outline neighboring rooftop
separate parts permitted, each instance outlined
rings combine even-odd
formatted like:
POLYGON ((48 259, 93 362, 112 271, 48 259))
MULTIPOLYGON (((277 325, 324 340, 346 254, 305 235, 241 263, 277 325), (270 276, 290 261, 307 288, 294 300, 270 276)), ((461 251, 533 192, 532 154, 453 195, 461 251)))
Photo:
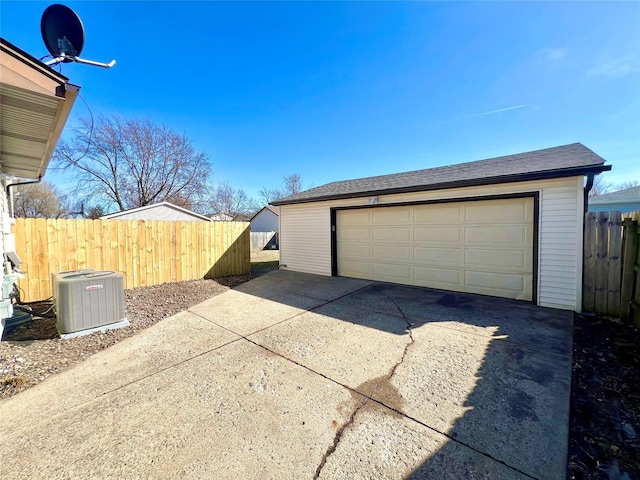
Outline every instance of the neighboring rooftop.
POLYGON ((604 159, 580 143, 567 145, 483 160, 408 172, 343 181, 333 182, 271 202, 272 205, 281 205, 396 193, 402 193, 458 187, 565 177, 591 173, 595 174, 612 169, 604 164, 604 159))
POLYGON ((262 211, 267 210, 271 211, 273 213, 277 216, 279 216, 279 207, 270 205, 266 205, 257 211, 254 215, 250 217, 250 220, 252 220, 259 215, 262 211))
POLYGON ((162 202, 113 213, 100 217, 101 219, 140 220, 175 221, 211 221, 208 217, 178 206, 168 202, 162 202))
POLYGON ((615 203, 629 201, 640 201, 640 186, 637 186, 626 189, 591 197, 589 200, 590 203, 595 204, 615 203))
POLYGON ((233 221, 238 222, 249 222, 253 216, 254 215, 239 213, 241 214, 237 214, 233 217, 233 221))

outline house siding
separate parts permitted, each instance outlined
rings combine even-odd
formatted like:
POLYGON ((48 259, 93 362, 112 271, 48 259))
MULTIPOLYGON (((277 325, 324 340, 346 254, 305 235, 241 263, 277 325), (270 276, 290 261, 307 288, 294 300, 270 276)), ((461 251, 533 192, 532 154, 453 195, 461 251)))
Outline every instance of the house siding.
POLYGON ((267 209, 264 209, 255 217, 251 221, 251 232, 278 232, 278 215, 267 209))
MULTIPOLYGON (((4 194, 8 181, 2 178, 0 182, 3 192, 0 199, 0 243, 1 253, 4 259, 4 254, 7 250, 8 245, 5 239, 8 234, 10 234, 10 225, 9 208, 7 195, 4 194)), ((0 178, 4 176, 0 172, 0 178)), ((4 272, 4 269, 1 270, 4 272)))
POLYGON ((579 177, 553 187, 542 188, 540 198, 539 253, 539 305, 557 308, 568 308, 579 311, 581 306, 582 248, 583 204, 583 179, 579 177))
MULTIPOLYGON (((0 199, 0 246, 2 258, 4 259, 4 254, 9 251, 15 251, 15 239, 11 229, 12 223, 12 219, 9 214, 9 201, 7 197, 4 193, 11 177, 5 177, 0 170, 0 182, 3 192, 0 199)), ((10 298, 5 298, 4 292, 0 297, 0 320, 11 317, 13 313, 13 307, 10 298)), ((0 272, 0 283, 4 284, 6 274, 3 262, 3 267, 0 272)), ((0 338, 5 326, 0 322, 0 338)), ((9 276, 11 282, 15 281, 15 277, 9 276)))
POLYGON ((322 275, 331 275, 331 252, 330 211, 328 203, 334 202, 323 202, 281 206, 280 213, 280 238, 286 235, 287 241, 286 248, 280 240, 280 260, 281 268, 291 270, 322 275))
POLYGON ((627 213, 636 211, 640 211, 640 202, 618 202, 616 203, 608 203, 596 204, 590 203, 588 209, 589 212, 602 212, 619 211, 622 213, 627 213))
MULTIPOLYGON (((540 197, 538 240, 538 272, 537 301, 538 305, 579 311, 581 299, 582 251, 583 193, 583 176, 552 180, 499 184, 495 185, 377 196, 377 206, 391 205, 399 203, 449 199, 455 200, 483 196, 538 192, 540 197)), ((281 268, 320 275, 331 275, 331 247, 330 208, 368 205, 369 196, 349 199, 285 205, 280 206, 280 242, 281 268)))

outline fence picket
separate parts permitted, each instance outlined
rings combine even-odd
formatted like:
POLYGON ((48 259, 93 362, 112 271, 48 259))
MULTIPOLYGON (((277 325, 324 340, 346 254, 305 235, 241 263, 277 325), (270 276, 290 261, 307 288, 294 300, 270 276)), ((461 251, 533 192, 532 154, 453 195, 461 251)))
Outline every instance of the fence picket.
POLYGON ((608 230, 609 228, 608 256, 607 260, 608 266, 607 291, 607 315, 612 316, 616 318, 620 316, 620 300, 622 276, 621 249, 622 251, 622 217, 621 212, 610 212, 608 230))
POLYGON ((640 312, 640 300, 639 296, 640 282, 638 273, 640 258, 640 231, 637 220, 638 212, 627 213, 623 215, 619 212, 604 212, 592 213, 585 214, 583 258, 583 310, 628 321, 640 312))
POLYGON ((583 249, 584 253, 583 262, 583 309, 589 312, 593 312, 595 308, 595 288, 596 240, 596 216, 592 211, 586 214, 585 220, 584 243, 583 249))
POLYGON ((607 315, 607 292, 608 266, 607 262, 608 256, 608 228, 609 212, 598 212, 597 218, 596 237, 596 270, 595 293, 595 313, 603 315, 607 315))

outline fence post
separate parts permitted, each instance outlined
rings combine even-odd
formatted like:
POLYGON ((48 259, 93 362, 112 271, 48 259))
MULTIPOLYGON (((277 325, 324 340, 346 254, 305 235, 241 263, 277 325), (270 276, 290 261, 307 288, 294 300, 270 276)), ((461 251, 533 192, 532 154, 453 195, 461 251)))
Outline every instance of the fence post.
POLYGON ((607 273, 608 241, 608 224, 609 212, 598 212, 596 238, 596 255, 595 301, 595 313, 602 315, 607 315, 607 283, 608 277, 607 273))
POLYGON ((634 270, 638 248, 638 241, 637 222, 627 217, 622 223, 624 241, 622 267, 622 287, 620 297, 620 319, 624 322, 628 322, 633 313, 631 303, 633 297, 636 274, 634 270))
POLYGON ((596 237, 595 233, 596 215, 592 212, 587 212, 585 220, 584 238, 583 283, 583 310, 589 312, 594 312, 595 308, 595 303, 594 299, 595 291, 595 283, 596 237))
POLYGON ((608 257, 607 261, 608 265, 607 294, 607 315, 617 318, 620 318, 620 306, 621 282, 622 278, 621 271, 621 257, 622 247, 621 243, 622 225, 622 213, 619 211, 614 211, 610 213, 608 228, 609 232, 608 245, 608 257))

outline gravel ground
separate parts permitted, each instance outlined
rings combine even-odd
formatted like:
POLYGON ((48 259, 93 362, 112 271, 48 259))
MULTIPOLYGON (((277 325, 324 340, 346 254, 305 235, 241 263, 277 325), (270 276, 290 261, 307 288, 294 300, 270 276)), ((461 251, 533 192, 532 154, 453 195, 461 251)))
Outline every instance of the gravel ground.
MULTIPOLYGON (((226 277, 213 280, 200 280, 171 283, 125 290, 125 308, 127 317, 131 325, 127 327, 65 340, 60 339, 57 333, 54 319, 34 316, 33 320, 4 333, 3 340, 0 344, 0 398, 12 396, 44 380, 49 376, 60 372, 82 361, 91 355, 135 334, 161 320, 185 310, 227 290, 278 267, 279 251, 274 251, 252 252, 252 273, 248 275, 226 277)), ((51 305, 44 304, 36 311, 41 312, 51 305)))
POLYGON ((597 479, 620 480, 640 479, 640 329, 609 319, 576 315, 574 325, 574 343, 569 454, 567 478, 571 480, 593 480, 597 479))

